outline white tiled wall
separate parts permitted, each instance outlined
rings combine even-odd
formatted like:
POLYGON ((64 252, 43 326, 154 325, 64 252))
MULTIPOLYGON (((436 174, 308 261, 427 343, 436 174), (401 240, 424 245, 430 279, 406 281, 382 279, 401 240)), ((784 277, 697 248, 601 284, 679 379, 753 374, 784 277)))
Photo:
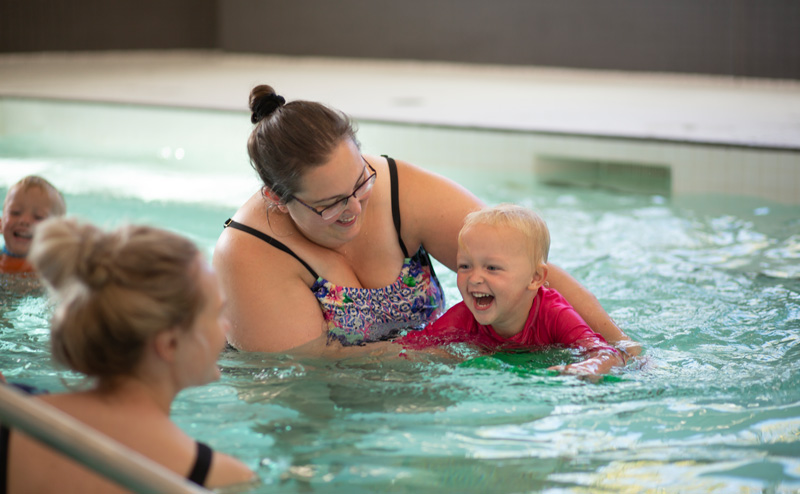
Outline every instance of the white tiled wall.
POLYGON ((537 164, 554 159, 579 163, 613 163, 666 167, 671 170, 671 194, 678 195, 713 193, 757 197, 788 204, 800 204, 800 150, 763 149, 717 145, 558 135, 415 126, 367 122, 361 122, 359 136, 365 151, 393 155, 421 165, 454 166, 489 166, 506 170, 537 170, 537 164))

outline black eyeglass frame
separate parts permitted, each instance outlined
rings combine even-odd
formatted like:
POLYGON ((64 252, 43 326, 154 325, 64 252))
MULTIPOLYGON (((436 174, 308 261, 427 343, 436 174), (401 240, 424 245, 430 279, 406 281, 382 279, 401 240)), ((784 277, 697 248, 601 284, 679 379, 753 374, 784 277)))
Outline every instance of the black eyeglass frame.
POLYGON ((359 191, 363 194, 370 191, 376 179, 377 173, 375 169, 371 165, 362 155, 362 159, 372 173, 362 182, 356 186, 351 194, 338 200, 332 204, 323 208, 320 210, 307 204, 292 194, 289 198, 296 201, 321 217, 323 220, 327 221, 337 216, 343 209, 327 217, 326 218, 325 212, 338 207, 340 204, 345 207, 350 198, 355 198, 359 191), (361 191, 367 184, 370 184, 367 190, 361 191))

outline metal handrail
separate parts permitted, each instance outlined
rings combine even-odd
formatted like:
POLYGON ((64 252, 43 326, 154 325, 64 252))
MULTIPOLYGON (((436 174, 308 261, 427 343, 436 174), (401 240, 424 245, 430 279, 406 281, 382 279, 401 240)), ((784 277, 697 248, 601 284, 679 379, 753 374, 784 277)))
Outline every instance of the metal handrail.
POLYGON ((194 484, 174 472, 91 428, 52 406, 39 400, 33 399, 12 386, 0 384, 0 421, 25 433, 86 466, 123 487, 139 494, 209 494, 210 491, 194 484))

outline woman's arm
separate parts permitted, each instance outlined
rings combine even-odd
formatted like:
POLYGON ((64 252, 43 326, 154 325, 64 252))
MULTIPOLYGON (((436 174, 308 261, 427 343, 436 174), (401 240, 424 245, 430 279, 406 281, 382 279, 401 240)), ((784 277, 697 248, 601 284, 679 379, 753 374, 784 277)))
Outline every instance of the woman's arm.
POLYGON ((241 231, 226 228, 215 247, 213 262, 227 301, 226 310, 231 325, 227 335, 229 343, 236 348, 245 351, 275 352, 288 350, 319 339, 323 336, 326 328, 320 307, 303 276, 310 277, 304 267, 292 257, 241 231))
POLYGON ((549 287, 558 291, 573 307, 593 331, 601 335, 608 342, 616 346, 622 347, 625 352, 633 356, 638 355, 640 351, 640 346, 629 338, 615 323, 602 307, 596 297, 565 271, 556 265, 548 263, 548 279, 549 287))
POLYGON ((403 161, 398 161, 399 194, 402 224, 402 234, 409 250, 415 249, 417 245, 423 244, 428 252, 440 262, 452 270, 456 270, 457 237, 467 214, 485 206, 478 198, 464 187, 451 180, 403 161))
POLYGON ((205 486, 209 488, 215 488, 247 483, 255 485, 259 478, 243 463, 239 460, 226 454, 214 451, 212 462, 205 486))
MULTIPOLYGON (((414 245, 407 245, 410 249, 421 243, 440 262, 452 270, 456 270, 457 237, 467 214, 483 207, 483 203, 467 189, 451 180, 403 161, 397 161, 398 167, 403 238, 414 245)), ((639 355, 639 345, 631 340, 614 322, 602 307, 595 296, 557 265, 548 264, 548 283, 564 296, 593 330, 603 336, 608 342, 624 349, 629 355, 639 355)))
POLYGON ((548 368, 563 374, 586 376, 598 375, 608 373, 613 367, 626 365, 626 354, 610 344, 600 335, 591 329, 580 315, 557 290, 547 289, 540 293, 542 300, 538 314, 540 318, 538 331, 545 339, 544 343, 563 345, 580 350, 585 360, 572 364, 555 366, 548 368))

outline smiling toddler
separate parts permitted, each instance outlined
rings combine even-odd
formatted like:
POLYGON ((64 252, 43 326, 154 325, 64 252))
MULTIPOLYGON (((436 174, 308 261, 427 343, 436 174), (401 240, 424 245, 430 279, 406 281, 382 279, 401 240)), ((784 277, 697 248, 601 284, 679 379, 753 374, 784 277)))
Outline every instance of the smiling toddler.
POLYGON ((38 176, 32 175, 25 177, 10 187, 4 201, 0 227, 4 240, 4 244, 0 258, 0 272, 7 273, 17 273, 33 271, 33 269, 26 259, 33 238, 35 225, 52 216, 63 216, 67 210, 63 196, 50 182, 38 176))
POLYGON ((405 348, 418 349, 458 342, 471 343, 490 350, 505 350, 554 345, 561 345, 580 349, 586 359, 577 363, 551 368, 565 374, 600 374, 608 372, 612 367, 625 364, 622 355, 589 327, 562 295, 546 285, 550 237, 546 223, 538 214, 520 206, 503 204, 474 212, 467 216, 458 238, 457 269, 457 285, 463 299, 422 332, 411 332, 399 341, 405 348))

